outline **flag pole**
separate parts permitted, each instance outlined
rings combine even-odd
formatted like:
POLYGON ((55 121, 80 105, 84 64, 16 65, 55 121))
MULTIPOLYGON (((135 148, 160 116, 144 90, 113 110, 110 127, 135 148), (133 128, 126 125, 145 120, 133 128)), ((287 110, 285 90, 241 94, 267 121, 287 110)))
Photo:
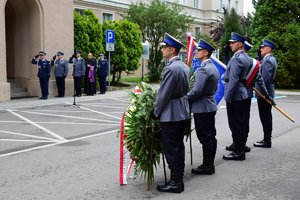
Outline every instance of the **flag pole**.
POLYGON ((291 116, 276 105, 273 105, 271 101, 267 98, 258 90, 254 87, 253 89, 258 96, 262 98, 268 103, 271 105, 281 113, 292 122, 296 122, 295 121, 291 116))

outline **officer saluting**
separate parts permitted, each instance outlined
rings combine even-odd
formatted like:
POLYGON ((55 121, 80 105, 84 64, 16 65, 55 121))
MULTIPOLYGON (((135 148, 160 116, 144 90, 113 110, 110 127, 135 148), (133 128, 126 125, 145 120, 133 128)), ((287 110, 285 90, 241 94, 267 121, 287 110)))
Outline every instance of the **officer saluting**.
POLYGON ((32 64, 36 64, 38 67, 38 75, 41 89, 42 97, 38 98, 41 99, 46 100, 48 97, 49 93, 48 88, 49 90, 49 81, 51 68, 50 66, 50 62, 45 58, 46 54, 45 52, 41 51, 40 50, 39 54, 34 57, 31 62, 32 64))
POLYGON ((224 98, 226 102, 227 113, 229 125, 230 129, 232 133, 233 142, 235 145, 234 151, 227 155, 223 155, 223 159, 228 160, 245 160, 245 147, 247 139, 247 102, 248 94, 245 86, 246 84, 246 74, 248 69, 252 62, 249 60, 247 55, 244 51, 244 41, 246 41, 246 38, 236 33, 231 33, 231 39, 229 40, 231 49, 234 53, 233 57, 229 61, 224 77, 225 85, 224 98))
POLYGON ((187 98, 191 106, 191 111, 194 116, 194 120, 197 137, 202 145, 203 153, 203 164, 191 170, 192 173, 197 174, 208 174, 210 175, 215 173, 214 162, 217 146, 215 122, 215 116, 217 109, 216 100, 215 102, 214 94, 217 89, 218 85, 218 80, 220 76, 218 71, 210 59, 210 57, 215 48, 206 41, 201 38, 197 48, 196 58, 201 59, 201 65, 195 72, 195 81, 193 87, 189 93, 187 94, 187 98))
POLYGON ((189 70, 188 66, 182 62, 178 55, 180 50, 183 45, 182 43, 170 35, 166 33, 163 41, 161 44, 163 57, 168 60, 168 62, 164 69, 160 86, 157 97, 156 103, 154 108, 153 117, 159 118, 164 147, 164 151, 169 168, 171 171, 171 180, 164 185, 157 186, 157 190, 164 192, 180 193, 184 191, 183 176, 185 164, 185 149, 183 141, 184 137, 184 132, 186 125, 186 121, 189 117, 189 105, 187 100, 184 96, 188 93, 189 70))
MULTIPOLYGON (((260 72, 264 81, 269 94, 271 98, 275 98, 275 87, 274 82, 276 73, 277 63, 276 59, 272 54, 273 50, 276 48, 276 44, 273 42, 269 40, 265 39, 262 44, 261 47, 261 55, 264 57, 261 63, 260 72)), ((258 102, 259 114, 261 122, 263 127, 264 135, 264 139, 255 143, 254 142, 254 147, 260 147, 271 148, 272 125, 272 114, 271 112, 272 106, 269 104, 264 100, 258 97, 258 102)))
POLYGON ((65 93, 65 79, 68 73, 68 64, 67 60, 63 59, 63 57, 64 53, 60 52, 57 52, 55 56, 53 58, 54 71, 54 75, 56 79, 56 82, 58 94, 56 97, 64 97, 65 93))

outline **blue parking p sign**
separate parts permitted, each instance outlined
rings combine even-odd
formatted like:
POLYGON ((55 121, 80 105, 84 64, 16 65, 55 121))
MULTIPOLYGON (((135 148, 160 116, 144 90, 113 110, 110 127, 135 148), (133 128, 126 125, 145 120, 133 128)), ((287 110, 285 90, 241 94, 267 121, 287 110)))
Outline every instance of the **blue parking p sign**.
POLYGON ((114 31, 112 30, 106 30, 106 43, 114 43, 115 35, 114 31))

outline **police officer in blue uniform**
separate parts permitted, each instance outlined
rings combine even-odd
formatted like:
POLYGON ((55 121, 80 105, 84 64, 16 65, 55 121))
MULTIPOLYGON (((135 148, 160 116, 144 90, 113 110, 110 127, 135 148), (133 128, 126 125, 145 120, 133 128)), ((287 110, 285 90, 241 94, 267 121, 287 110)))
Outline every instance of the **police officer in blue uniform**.
POLYGON ((82 82, 82 77, 86 76, 85 75, 85 71, 86 67, 85 65, 85 61, 81 56, 81 52, 80 50, 76 50, 74 54, 70 57, 69 62, 73 64, 73 73, 72 73, 74 81, 74 85, 75 93, 74 95, 78 97, 81 97, 82 91, 81 92, 82 85, 81 80, 82 82))
POLYGON ((229 126, 232 133, 233 142, 235 145, 234 151, 227 155, 223 155, 223 159, 228 160, 245 160, 245 147, 247 139, 247 103, 248 95, 246 87, 246 74, 251 63, 247 55, 244 51, 244 43, 246 40, 246 38, 238 34, 233 32, 231 35, 231 39, 229 40, 231 49, 234 53, 233 57, 229 61, 224 77, 225 85, 224 98, 226 102, 227 113, 229 126))
POLYGON ((69 68, 68 65, 68 61, 63 58, 64 54, 63 52, 57 52, 52 61, 52 65, 54 65, 54 75, 56 79, 56 83, 57 87, 58 95, 54 97, 61 97, 61 98, 65 96, 65 79, 68 73, 69 68))
POLYGON ((34 64, 38 66, 38 75, 41 89, 42 97, 38 98, 44 100, 48 99, 49 91, 49 81, 51 69, 50 62, 45 58, 46 54, 45 52, 41 51, 40 51, 38 55, 37 55, 32 59, 31 63, 34 64))
MULTIPOLYGON (((259 71, 255 74, 255 68, 258 63, 258 61, 250 56, 248 53, 249 51, 253 46, 247 41, 245 41, 244 44, 244 50, 247 54, 249 61, 250 65, 246 75, 247 83, 250 76, 255 75, 255 77, 252 82, 248 87, 246 87, 248 95, 248 100, 247 98, 246 103, 247 111, 246 109, 247 118, 246 127, 247 137, 248 139, 249 129, 250 131, 249 125, 250 115, 251 101, 253 97, 253 88, 256 82, 258 87, 257 89, 262 93, 262 94, 273 102, 273 99, 270 98, 267 90, 263 80, 259 71)), ((230 151, 234 151, 235 149, 235 145, 233 142, 231 145, 226 147, 226 150, 230 151)), ((251 148, 247 146, 245 146, 245 153, 250 152, 251 150, 251 148)))
POLYGON ((104 54, 102 53, 100 53, 100 59, 98 61, 97 71, 98 79, 100 87, 100 93, 98 94, 105 94, 106 92, 106 78, 108 74, 108 68, 109 68, 107 59, 104 58, 104 54))
MULTIPOLYGON (((266 39, 262 41, 261 50, 261 54, 263 57, 263 59, 261 63, 260 72, 262 77, 264 81, 269 94, 272 99, 275 97, 275 87, 274 82, 276 74, 277 64, 276 58, 274 57, 272 53, 275 48, 276 48, 276 44, 270 40, 266 39)), ((260 120, 262 124, 263 128, 264 135, 264 139, 260 141, 254 143, 254 147, 258 147, 271 148, 272 126, 272 112, 271 114, 272 105, 268 104, 265 100, 258 97, 258 104, 260 120)), ((274 101, 272 101, 274 106, 274 101)))
POLYGON ((217 109, 216 102, 214 96, 218 86, 218 80, 220 76, 219 72, 210 59, 210 57, 215 48, 205 40, 201 38, 198 45, 197 49, 196 58, 201 59, 201 64, 199 68, 195 71, 195 81, 192 89, 186 96, 191 106, 191 111, 194 116, 194 120, 197 137, 202 145, 203 155, 203 161, 202 165, 198 166, 197 168, 193 168, 191 172, 195 174, 204 174, 211 175, 215 173, 214 160, 216 152, 217 146, 215 122, 215 116, 217 109))
POLYGON ((178 55, 181 48, 182 48, 183 44, 175 38, 166 33, 163 41, 161 44, 163 57, 169 61, 164 68, 162 78, 155 105, 153 115, 152 117, 160 120, 164 149, 164 153, 171 173, 170 181, 163 185, 158 185, 156 190, 163 192, 180 193, 184 191, 183 176, 185 164, 185 149, 183 141, 187 119, 189 118, 189 104, 187 98, 184 96, 188 93, 189 71, 189 67, 181 61, 178 55))

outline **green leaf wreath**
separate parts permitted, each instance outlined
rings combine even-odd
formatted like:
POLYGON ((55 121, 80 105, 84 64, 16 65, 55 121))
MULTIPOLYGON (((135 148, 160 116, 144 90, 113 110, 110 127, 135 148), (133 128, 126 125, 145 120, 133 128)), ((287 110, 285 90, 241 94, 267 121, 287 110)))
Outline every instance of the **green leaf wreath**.
POLYGON ((135 92, 130 92, 131 100, 131 105, 129 108, 125 117, 125 134, 126 132, 125 144, 129 151, 131 158, 136 162, 134 169, 135 175, 139 175, 147 181, 148 189, 149 190, 154 181, 154 170, 160 162, 160 156, 163 150, 159 121, 151 119, 151 114, 154 108, 154 104, 157 96, 157 90, 151 86, 143 82, 138 84, 138 85, 142 92, 138 94, 133 93, 135 92))

